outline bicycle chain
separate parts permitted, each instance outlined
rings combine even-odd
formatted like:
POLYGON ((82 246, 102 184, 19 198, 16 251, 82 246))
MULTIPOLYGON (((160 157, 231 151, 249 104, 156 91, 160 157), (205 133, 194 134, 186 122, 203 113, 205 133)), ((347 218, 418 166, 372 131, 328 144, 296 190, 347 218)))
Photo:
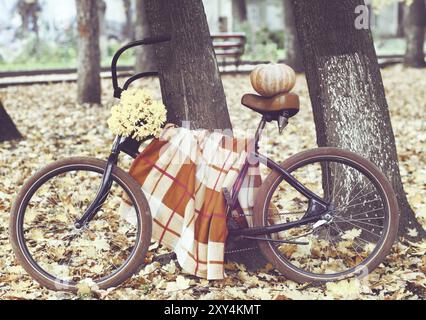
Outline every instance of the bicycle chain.
POLYGON ((258 247, 253 247, 249 248, 245 248, 237 249, 226 251, 225 250, 225 254, 239 253, 246 252, 258 249, 258 247))
MULTIPOLYGON (((249 247, 247 248, 235 249, 233 250, 225 251, 225 254, 229 254, 238 253, 246 252, 256 250, 259 248, 257 247, 249 247)), ((304 213, 307 211, 300 211, 299 212, 295 212, 289 213, 291 214, 295 214, 304 213)), ((288 213, 279 213, 276 215, 288 215, 290 214, 288 213)), ((247 216, 253 216, 251 215, 244 215, 247 216)))

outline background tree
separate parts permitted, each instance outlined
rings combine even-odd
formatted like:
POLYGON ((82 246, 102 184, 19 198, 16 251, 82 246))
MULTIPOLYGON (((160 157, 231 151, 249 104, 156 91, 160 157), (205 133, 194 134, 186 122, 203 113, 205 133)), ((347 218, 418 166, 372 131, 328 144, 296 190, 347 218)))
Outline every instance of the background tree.
POLYGON ((108 40, 107 29, 106 16, 107 4, 105 0, 94 0, 97 4, 98 10, 99 32, 99 40, 100 54, 101 58, 103 57, 107 57, 108 55, 108 40))
POLYGON ((364 5, 363 0, 293 0, 296 22, 301 46, 304 54, 305 68, 315 120, 318 146, 335 146, 351 150, 367 158, 380 167, 391 182, 397 195, 401 213, 400 226, 400 235, 410 238, 425 237, 425 231, 417 220, 408 202, 402 185, 394 136, 380 71, 370 29, 355 29, 355 8, 359 5, 364 5))
POLYGON ((405 37, 404 22, 405 7, 405 3, 403 2, 398 2, 398 4, 397 31, 396 36, 399 37, 405 37))
POLYGON ((79 103, 95 103, 99 104, 101 102, 100 61, 99 34, 98 0, 76 0, 78 36, 78 47, 79 51, 78 60, 78 94, 77 99, 79 103))
POLYGON ((409 5, 405 5, 404 22, 404 27, 407 46, 404 58, 404 64, 410 67, 421 68, 426 67, 424 48, 424 42, 426 22, 426 7, 425 0, 415 0, 409 5))
POLYGON ((35 33, 38 37, 39 32, 38 21, 38 17, 40 10, 41 12, 41 7, 38 0, 18 0, 17 5, 17 10, 21 18, 22 23, 21 26, 21 36, 27 35, 30 31, 35 33))
POLYGON ((123 28, 123 34, 126 39, 134 39, 133 14, 132 0, 123 0, 123 6, 125 14, 126 19, 125 20, 125 24, 123 28))
POLYGON ((295 24, 293 8, 291 0, 283 0, 284 18, 284 45, 286 53, 286 62, 297 72, 303 72, 303 59, 298 38, 297 29, 295 24))
MULTIPOLYGON (((151 35, 150 28, 150 24, 148 20, 147 13, 147 8, 146 8, 148 0, 136 0, 136 17, 135 36, 138 40, 152 36, 151 35)), ((135 70, 138 72, 148 71, 152 71, 156 70, 156 61, 155 54, 153 46, 144 46, 136 48, 136 59, 135 70)))
POLYGON ((232 0, 232 8, 233 22, 234 30, 237 30, 241 25, 243 23, 247 21, 247 7, 246 0, 232 0))
POLYGON ((146 0, 146 6, 150 27, 153 35, 170 34, 172 38, 172 43, 156 47, 158 65, 161 75, 160 80, 164 102, 169 111, 169 121, 181 125, 182 121, 191 121, 191 128, 220 129, 230 129, 231 127, 225 95, 214 52, 203 4, 201 0, 146 0))
POLYGON ((0 102, 0 142, 12 140, 20 139, 23 137, 22 136, 18 130, 10 117, 7 113, 1 101, 0 102))

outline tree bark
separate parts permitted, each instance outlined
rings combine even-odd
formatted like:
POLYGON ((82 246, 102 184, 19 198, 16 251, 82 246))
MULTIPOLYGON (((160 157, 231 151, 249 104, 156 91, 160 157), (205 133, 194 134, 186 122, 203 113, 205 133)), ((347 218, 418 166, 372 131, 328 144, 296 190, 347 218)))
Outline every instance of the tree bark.
POLYGON ((304 54, 305 68, 315 120, 318 146, 334 146, 353 151, 372 161, 383 171, 392 184, 397 195, 400 208, 400 235, 414 240, 425 236, 425 231, 417 220, 408 202, 402 185, 394 136, 380 71, 371 33, 368 29, 357 30, 353 24, 356 18, 355 9, 358 5, 364 5, 363 0, 293 0, 296 22, 300 41, 304 54), (416 229, 418 237, 408 236, 409 229, 416 229))
MULTIPOLYGON (((212 130, 225 130, 221 132, 232 136, 232 128, 229 116, 224 92, 213 48, 202 1, 198 0, 149 0, 146 7, 153 36, 158 35, 170 34, 172 38, 171 44, 155 46, 160 73, 160 79, 164 103, 168 109, 168 121, 180 125, 184 121, 193 129, 202 128, 212 130)), ((255 242, 248 241, 233 243, 227 243, 227 250, 256 247, 255 250, 244 251, 227 256, 227 259, 245 264, 249 269, 256 269, 265 265, 266 261, 259 251, 255 242)))
POLYGON ((283 0, 284 16, 284 44, 286 52, 286 63, 292 67, 296 72, 303 72, 304 69, 303 64, 303 59, 301 51, 296 27, 294 17, 293 6, 291 0, 283 0))
POLYGON ((0 100, 0 142, 22 139, 22 136, 18 130, 10 117, 7 113, 0 100))
POLYGON ((171 44, 156 46, 156 51, 163 97, 165 104, 168 108, 168 121, 182 126, 182 121, 190 122, 191 129, 203 128, 212 130, 217 129, 230 129, 231 127, 224 91, 220 76, 202 1, 198 0, 148 0, 146 8, 151 29, 153 35, 170 34, 172 38, 171 44))
POLYGON ((123 30, 123 34, 125 38, 132 40, 134 39, 134 35, 133 18, 132 1, 130 0, 123 0, 123 5, 125 13, 126 20, 125 23, 123 30))
POLYGON ((426 67, 424 48, 424 43, 426 20, 426 7, 425 0, 414 0, 409 6, 405 5, 404 23, 407 47, 404 59, 404 64, 409 67, 420 68, 426 67))
MULTIPOLYGON (((142 46, 136 48, 136 58, 135 69, 137 73, 148 71, 155 71, 157 68, 157 66, 155 54, 154 47, 150 45, 151 46, 142 46)), ((148 0, 136 0, 136 17, 135 36, 138 40, 149 37, 151 36, 150 25, 147 14, 147 4, 148 0)))
POLYGON ((77 99, 79 103, 87 103, 100 104, 101 100, 100 63, 99 31, 98 0, 76 0, 78 33, 79 36, 78 41, 79 54, 78 61, 78 95, 77 99))
POLYGON ((233 24, 234 30, 238 30, 242 23, 243 23, 248 20, 247 19, 247 9, 246 0, 232 0, 232 4, 233 24))

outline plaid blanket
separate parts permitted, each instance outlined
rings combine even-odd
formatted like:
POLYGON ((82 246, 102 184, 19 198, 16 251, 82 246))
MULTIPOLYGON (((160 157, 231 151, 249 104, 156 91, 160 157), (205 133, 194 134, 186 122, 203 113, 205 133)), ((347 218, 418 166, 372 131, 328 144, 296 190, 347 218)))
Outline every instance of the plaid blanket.
MULTIPOLYGON (((249 151, 253 144, 251 140, 233 138, 217 133, 201 130, 194 131, 183 128, 166 127, 160 139, 153 140, 144 150, 134 162, 129 173, 140 183, 149 203, 153 220, 153 239, 175 251, 180 266, 188 273, 211 280, 224 279, 224 259, 225 243, 228 236, 226 210, 226 204, 223 194, 223 187, 231 190, 246 160, 249 151)), ((252 210, 257 189, 261 182, 258 162, 249 165, 248 173, 242 183, 242 187, 238 197, 239 206, 232 216, 236 218, 244 215, 248 217, 246 224, 251 225, 252 210)), ((124 214, 133 208, 124 201, 120 213, 124 214)))

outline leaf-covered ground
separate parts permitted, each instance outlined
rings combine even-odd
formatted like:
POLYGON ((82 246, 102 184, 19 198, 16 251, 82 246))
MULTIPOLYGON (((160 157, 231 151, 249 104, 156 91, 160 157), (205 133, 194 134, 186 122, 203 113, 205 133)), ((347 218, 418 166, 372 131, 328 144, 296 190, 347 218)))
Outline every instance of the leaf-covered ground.
MULTIPOLYGON (((0 144, 0 299, 64 299, 91 298, 116 299, 320 299, 424 299, 426 295, 426 242, 418 243, 403 242, 398 244, 384 264, 363 280, 354 279, 325 285, 299 285, 286 279, 268 267, 255 273, 247 272, 243 265, 227 264, 227 278, 222 281, 208 281, 185 275, 174 261, 164 265, 155 262, 148 265, 130 280, 118 288, 106 291, 91 290, 90 283, 82 285, 78 295, 46 290, 33 281, 15 261, 8 240, 9 211, 15 195, 25 180, 42 166, 55 160, 71 156, 81 155, 106 158, 113 138, 106 125, 110 107, 114 101, 110 97, 112 91, 109 82, 103 82, 104 106, 78 106, 75 101, 76 84, 60 84, 44 86, 14 87, 0 90, 0 98, 26 139, 20 142, 0 144)), ((384 70, 383 74, 400 158, 401 171, 410 202, 420 220, 426 227, 426 103, 424 71, 407 69, 396 66, 384 70)), ((284 136, 279 136, 276 128, 270 125, 262 144, 263 151, 274 159, 281 160, 300 151, 315 147, 315 133, 306 84, 303 77, 299 77, 296 92, 302 96, 302 112, 292 120, 284 136)), ((242 94, 251 91, 247 75, 225 75, 223 79, 233 124, 237 135, 253 132, 259 119, 255 113, 242 109, 239 103, 242 94)), ((158 83, 152 79, 142 83, 159 94, 158 83)), ((122 166, 128 167, 131 159, 123 159, 122 166)))

